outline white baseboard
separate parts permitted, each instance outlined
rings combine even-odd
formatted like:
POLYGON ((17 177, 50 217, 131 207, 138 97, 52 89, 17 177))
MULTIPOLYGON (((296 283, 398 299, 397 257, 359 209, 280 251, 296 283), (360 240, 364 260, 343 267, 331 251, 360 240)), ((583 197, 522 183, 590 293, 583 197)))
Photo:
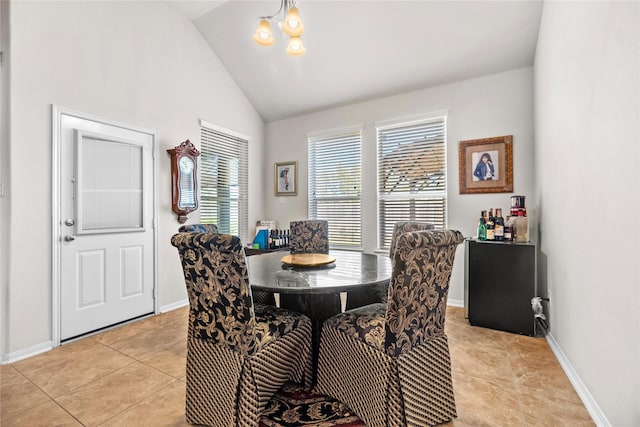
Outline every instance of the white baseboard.
POLYGON ((53 341, 48 341, 38 344, 34 345, 30 347, 13 352, 2 355, 2 360, 0 364, 5 364, 12 363, 49 351, 53 349, 53 341))
POLYGON ((189 304, 188 299, 184 299, 179 301, 159 307, 159 312, 162 313, 168 312, 188 305, 189 304))
POLYGON ((550 333, 545 337, 548 343, 557 359, 592 418, 598 427, 611 427, 610 423, 585 385, 582 381, 570 362, 551 333, 550 333))
POLYGON ((462 308, 464 307, 464 300, 447 299, 447 306, 457 307, 462 308))

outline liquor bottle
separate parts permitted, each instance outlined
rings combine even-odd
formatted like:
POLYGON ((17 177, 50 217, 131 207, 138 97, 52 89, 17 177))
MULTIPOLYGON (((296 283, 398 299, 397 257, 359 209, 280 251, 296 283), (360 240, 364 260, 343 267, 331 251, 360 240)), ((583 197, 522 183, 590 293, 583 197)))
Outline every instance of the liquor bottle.
POLYGON ((488 215, 486 222, 486 240, 490 241, 494 241, 495 239, 495 219, 493 215, 493 209, 491 208, 488 215))
POLYGON ((513 241, 513 217, 509 216, 508 216, 505 222, 504 229, 504 241, 513 241))
POLYGON ((478 240, 486 240, 486 230, 485 217, 486 211, 481 211, 481 214, 479 220, 478 219, 477 236, 478 240))
POLYGON ((279 230, 278 233, 278 241, 279 247, 284 247, 284 241, 283 230, 279 230))
POLYGON ((494 220, 495 228, 494 234, 496 242, 497 241, 503 241, 504 239, 504 219, 502 216, 502 209, 500 208, 496 208, 496 215, 494 220))
POLYGON ((515 240, 517 242, 524 243, 528 242, 528 218, 524 216, 524 211, 518 211, 518 216, 515 220, 515 227, 516 231, 515 240))

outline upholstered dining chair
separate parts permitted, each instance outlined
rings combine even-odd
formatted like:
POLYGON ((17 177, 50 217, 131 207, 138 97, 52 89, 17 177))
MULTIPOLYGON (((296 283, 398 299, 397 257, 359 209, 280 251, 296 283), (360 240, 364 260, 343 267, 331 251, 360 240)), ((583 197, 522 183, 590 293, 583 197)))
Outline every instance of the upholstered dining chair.
POLYGON ((450 230, 425 230, 405 233, 398 237, 394 257, 388 304, 378 303, 362 307, 339 314, 326 320, 322 328, 316 387, 318 391, 343 401, 370 427, 393 426, 424 426, 442 423, 457 416, 452 384, 450 355, 444 327, 448 289, 456 248, 464 240, 461 232, 450 230))
POLYGON ((290 221, 290 254, 303 253, 316 253, 329 254, 329 240, 328 221, 324 220, 303 220, 299 221, 290 221))
MULTIPOLYGON (((190 232, 213 233, 220 233, 216 224, 190 224, 188 225, 183 225, 179 227, 178 232, 190 232)), ((276 301, 272 292, 262 291, 253 291, 252 294, 254 303, 269 305, 276 305, 276 301)))
MULTIPOLYGON (((346 305, 347 310, 379 302, 387 302, 388 296, 388 285, 380 285, 374 289, 368 290, 368 292, 349 293, 346 305)), ((393 261, 393 257, 398 238, 401 234, 412 231, 429 230, 434 229, 434 225, 430 223, 415 221, 400 221, 395 223, 391 239, 390 248, 390 257, 393 261)))
POLYGON ((393 261, 394 256, 395 248, 399 236, 404 233, 413 231, 430 230, 434 229, 434 225, 430 223, 425 222, 413 221, 399 221, 394 224, 394 229, 391 237, 390 250, 390 257, 393 261))
POLYGON ((178 250, 183 268, 190 308, 187 338, 186 387, 186 418, 189 423, 220 427, 238 426, 257 427, 262 413, 270 399, 282 385, 291 380, 309 386, 311 378, 311 321, 305 316, 294 312, 252 302, 245 256, 240 239, 234 236, 208 233, 177 233, 170 241, 178 250))
POLYGON ((186 224, 188 225, 183 225, 179 227, 178 232, 186 232, 197 233, 195 232, 204 233, 219 233, 218 228, 216 224, 186 224))

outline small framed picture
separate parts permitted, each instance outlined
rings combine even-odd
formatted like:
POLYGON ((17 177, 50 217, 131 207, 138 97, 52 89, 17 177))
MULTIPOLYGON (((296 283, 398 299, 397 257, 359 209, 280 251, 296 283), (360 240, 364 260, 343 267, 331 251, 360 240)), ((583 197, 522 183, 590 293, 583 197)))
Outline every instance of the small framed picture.
POLYGON ((293 196, 297 195, 297 161, 292 161, 288 162, 275 163, 274 174, 274 188, 276 196, 293 196))
POLYGON ((513 135, 461 141, 459 145, 459 194, 495 193, 513 192, 513 151, 512 147, 513 135))

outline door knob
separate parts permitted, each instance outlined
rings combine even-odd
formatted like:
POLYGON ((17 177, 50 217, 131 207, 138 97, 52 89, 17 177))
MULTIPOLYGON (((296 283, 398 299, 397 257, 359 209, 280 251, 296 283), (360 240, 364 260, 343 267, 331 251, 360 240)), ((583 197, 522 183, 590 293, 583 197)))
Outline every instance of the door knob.
POLYGON ((72 235, 66 235, 64 238, 65 241, 70 242, 75 240, 76 238, 76 236, 72 235))
POLYGON ((72 226, 76 223, 75 222, 72 218, 69 218, 65 220, 64 224, 67 226, 72 226))

